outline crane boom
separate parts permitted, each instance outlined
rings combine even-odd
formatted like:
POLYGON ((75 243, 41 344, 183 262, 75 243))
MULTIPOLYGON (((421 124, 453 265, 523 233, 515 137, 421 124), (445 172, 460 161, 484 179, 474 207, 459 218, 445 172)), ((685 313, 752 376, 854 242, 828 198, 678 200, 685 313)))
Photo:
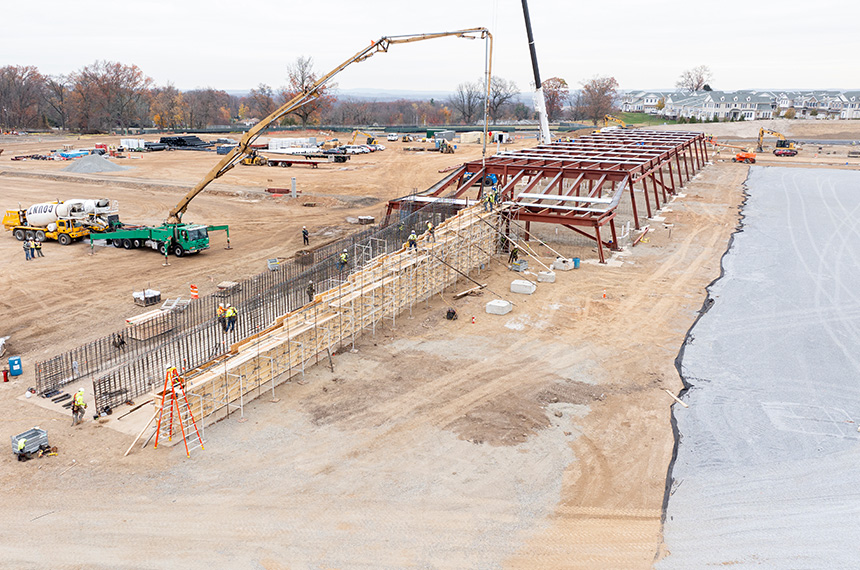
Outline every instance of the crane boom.
POLYGON ((487 39, 492 46, 492 36, 487 28, 479 27, 445 32, 390 36, 385 36, 375 41, 336 67, 255 125, 245 133, 238 144, 193 187, 169 213, 167 223, 179 223, 190 202, 212 182, 226 173, 253 151, 249 146, 271 125, 319 96, 319 89, 350 65, 367 59, 378 52, 387 52, 391 45, 421 41, 446 37, 457 37, 469 39, 487 39))

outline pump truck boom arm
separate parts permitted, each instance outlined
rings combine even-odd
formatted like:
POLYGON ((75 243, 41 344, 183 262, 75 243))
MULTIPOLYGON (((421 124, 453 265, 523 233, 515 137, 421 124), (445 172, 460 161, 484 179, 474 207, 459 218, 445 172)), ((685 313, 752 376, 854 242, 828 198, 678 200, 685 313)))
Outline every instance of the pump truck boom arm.
POLYGON ((390 46, 395 44, 408 43, 446 37, 457 37, 469 39, 488 39, 492 46, 492 36, 488 29, 480 27, 446 32, 391 36, 386 36, 375 41, 342 63, 248 130, 237 145, 215 166, 203 178, 169 213, 167 223, 179 223, 190 202, 212 182, 226 173, 253 151, 250 146, 264 130, 281 119, 319 96, 319 89, 350 65, 367 59, 378 52, 387 52, 390 46))

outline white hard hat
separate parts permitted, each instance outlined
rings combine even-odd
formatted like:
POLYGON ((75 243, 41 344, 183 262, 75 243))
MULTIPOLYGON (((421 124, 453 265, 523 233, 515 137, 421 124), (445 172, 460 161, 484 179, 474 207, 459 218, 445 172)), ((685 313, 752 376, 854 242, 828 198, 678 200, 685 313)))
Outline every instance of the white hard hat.
POLYGON ((78 392, 83 393, 84 393, 84 388, 82 387, 81 386, 78 390, 78 392))
POLYGON ((347 252, 347 249, 344 249, 343 252, 347 252))
POLYGON ((220 308, 224 308, 224 304, 223 303, 219 303, 218 306, 220 308))

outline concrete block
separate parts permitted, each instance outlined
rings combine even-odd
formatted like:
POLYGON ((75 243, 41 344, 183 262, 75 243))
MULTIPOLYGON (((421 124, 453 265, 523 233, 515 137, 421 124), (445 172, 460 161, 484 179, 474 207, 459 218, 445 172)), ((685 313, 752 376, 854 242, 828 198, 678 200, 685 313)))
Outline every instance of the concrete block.
POLYGON ((499 299, 488 302, 486 305, 486 312, 490 314, 500 315, 504 315, 512 311, 512 305, 510 302, 503 300, 497 300, 499 299))
POLYGON ((574 266, 573 260, 559 257, 554 261, 552 265, 552 269, 557 270, 566 271, 573 270, 574 266))
POLYGON ((554 283, 556 279, 555 273, 551 271, 540 271, 538 274, 538 281, 548 283, 554 283))
POLYGON ((529 295, 533 294, 536 289, 536 285, 530 281, 524 280, 513 280, 510 287, 511 292, 525 294, 529 295))

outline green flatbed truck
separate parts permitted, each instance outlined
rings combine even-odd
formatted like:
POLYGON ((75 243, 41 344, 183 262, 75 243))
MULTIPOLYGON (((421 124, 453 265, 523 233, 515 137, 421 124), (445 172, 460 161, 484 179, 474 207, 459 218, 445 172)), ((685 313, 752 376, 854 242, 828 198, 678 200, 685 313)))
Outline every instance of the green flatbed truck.
POLYGON ((159 226, 124 226, 114 231, 90 235, 91 243, 96 240, 106 240, 115 247, 127 249, 146 247, 156 250, 163 255, 170 253, 178 257, 189 254, 198 253, 210 247, 209 232, 223 230, 227 232, 227 238, 229 244, 229 227, 225 225, 217 226, 211 226, 187 223, 165 224, 159 226))

